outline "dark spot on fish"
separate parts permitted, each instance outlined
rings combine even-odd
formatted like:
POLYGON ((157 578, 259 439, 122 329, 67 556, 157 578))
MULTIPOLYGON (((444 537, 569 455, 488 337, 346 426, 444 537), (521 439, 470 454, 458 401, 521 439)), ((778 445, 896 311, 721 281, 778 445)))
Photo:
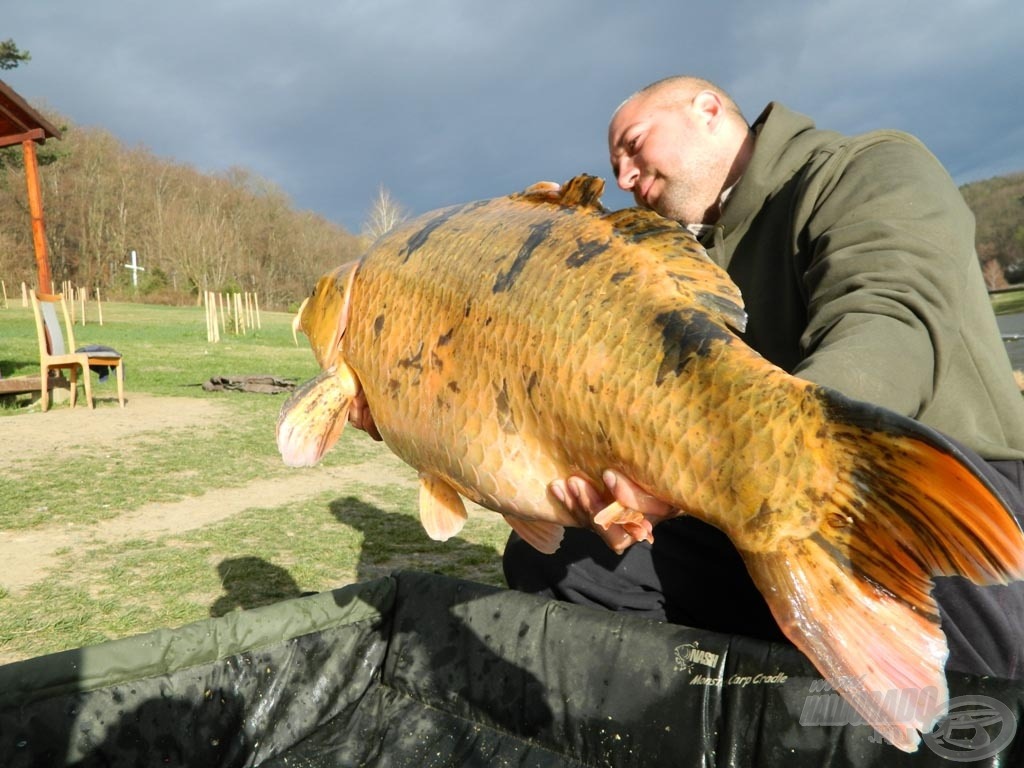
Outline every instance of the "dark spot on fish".
POLYGON ((509 434, 515 434, 518 430, 511 409, 507 388, 507 382, 503 379, 501 389, 496 393, 495 401, 499 425, 503 431, 509 434))
POLYGON ((444 366, 442 358, 438 355, 436 351, 432 350, 431 353, 431 367, 438 371, 442 370, 444 366))
POLYGON ((465 306, 464 313, 464 318, 468 318, 470 314, 472 305, 471 302, 467 302, 465 306))
POLYGON ((624 236, 630 243, 639 243, 649 238, 662 236, 668 233, 674 233, 678 232, 678 225, 674 223, 668 226, 652 226, 649 220, 641 220, 637 222, 637 226, 630 227, 620 230, 620 234, 624 236))
POLYGON ((834 528, 844 528, 853 525, 853 518, 844 515, 837 512, 831 512, 826 515, 826 520, 829 525, 834 528))
POLYGON ((382 313, 376 317, 373 324, 373 328, 375 336, 379 336, 384 327, 385 317, 382 313))
POLYGON ((720 316, 736 331, 741 332, 745 330, 747 322, 747 316, 744 308, 732 300, 721 296, 715 293, 701 290, 697 295, 697 300, 711 311, 720 316))
POLYGON ((588 384, 588 390, 591 394, 595 394, 598 391, 596 385, 592 384, 588 384))
POLYGON ((425 244, 433 232, 461 210, 461 207, 455 206, 441 211, 431 219, 419 230, 410 237, 405 247, 398 254, 403 258, 403 262, 407 262, 411 255, 425 244))
POLYGON ((398 366, 402 368, 411 368, 420 371, 423 369, 422 360, 423 348, 424 346, 422 341, 414 354, 406 358, 398 360, 398 366))
POLYGON ((493 321, 493 317, 487 317, 484 323, 485 327, 490 325, 493 321))
POLYGON ((454 328, 451 328, 444 334, 440 336, 437 341, 437 346, 442 347, 446 345, 451 341, 454 330, 454 328))
POLYGON ((811 503, 812 506, 823 506, 827 501, 825 494, 819 492, 812 488, 809 487, 804 489, 803 493, 811 503))
POLYGON ((847 556, 832 542, 820 533, 816 531, 809 535, 809 540, 817 546, 827 555, 829 559, 841 565, 845 565, 849 562, 847 556))
POLYGON ((540 223, 531 225, 529 235, 517 254, 512 264, 507 272, 500 273, 492 288, 493 293, 505 292, 511 289, 538 246, 542 244, 549 236, 554 222, 550 219, 540 223))
POLYGON ((534 391, 538 385, 539 379, 538 375, 536 371, 531 371, 527 379, 527 383, 526 390, 528 398, 532 400, 533 398, 534 391))
POLYGON ((632 269, 614 273, 611 277, 611 282, 614 284, 618 284, 634 274, 634 271, 632 269))
POLYGON ((457 381, 449 381, 447 385, 448 389, 454 393, 458 393, 461 391, 457 381))
POLYGON ((594 258, 608 250, 610 243, 607 241, 587 241, 577 238, 576 240, 577 250, 566 259, 567 266, 571 268, 577 268, 586 264, 594 258))
POLYGON ((396 379, 391 378, 388 382, 387 387, 389 395, 393 398, 397 397, 401 388, 400 382, 396 379))
POLYGON ((663 358, 657 374, 656 383, 659 387, 671 373, 678 377, 695 358, 705 357, 718 342, 730 343, 735 339, 733 335, 713 322, 702 312, 691 310, 673 310, 658 315, 655 320, 662 329, 662 340, 663 358))

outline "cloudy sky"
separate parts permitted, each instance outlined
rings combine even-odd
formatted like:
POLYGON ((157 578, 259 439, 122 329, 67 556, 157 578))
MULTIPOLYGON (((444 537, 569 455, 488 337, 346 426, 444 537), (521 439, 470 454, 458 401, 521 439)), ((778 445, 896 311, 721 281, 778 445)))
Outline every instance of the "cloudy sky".
MULTIPOLYGON (((960 183, 1024 169, 1024 15, 1019 0, 773 0, 609 2, 605 0, 343 0, 302 2, 278 0, 31 0, 5 8, 0 36, 31 52, 32 61, 0 76, 32 103, 52 108, 77 124, 104 127, 130 146, 143 145, 160 156, 212 173, 240 165, 283 188, 298 208, 311 209, 358 232, 382 183, 410 213, 515 191, 541 179, 563 180, 581 171, 609 176, 605 135, 609 114, 628 93, 665 75, 684 73, 703 75, 732 93, 750 120, 772 99, 813 117, 819 126, 851 133, 881 127, 909 130, 924 140, 960 183)), ((611 208, 632 203, 616 189, 604 197, 611 208)))

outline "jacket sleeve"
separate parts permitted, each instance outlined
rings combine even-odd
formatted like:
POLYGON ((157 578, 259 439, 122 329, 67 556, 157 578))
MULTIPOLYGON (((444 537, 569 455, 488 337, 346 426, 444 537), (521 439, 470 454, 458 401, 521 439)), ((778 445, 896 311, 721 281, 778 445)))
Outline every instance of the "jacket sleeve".
POLYGON ((839 148, 805 178, 797 214, 807 222, 799 231, 803 251, 811 255, 804 276, 809 321, 800 342, 804 356, 794 374, 912 417, 925 408, 946 365, 951 341, 959 331, 959 309, 974 249, 974 220, 955 184, 937 160, 915 138, 889 131, 839 148))

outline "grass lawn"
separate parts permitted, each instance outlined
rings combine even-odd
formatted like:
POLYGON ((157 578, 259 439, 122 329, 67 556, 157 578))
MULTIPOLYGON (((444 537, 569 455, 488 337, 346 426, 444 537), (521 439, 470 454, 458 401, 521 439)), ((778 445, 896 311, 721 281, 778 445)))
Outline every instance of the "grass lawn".
POLYGON ((990 294, 991 299, 994 311, 998 315, 1024 312, 1024 286, 1013 289, 990 294))
MULTIPOLYGON (((443 543, 431 542, 418 523, 415 473, 362 433, 348 429, 320 467, 299 471, 282 465, 274 440, 275 421, 285 396, 204 391, 200 385, 214 376, 269 374, 301 383, 319 372, 304 337, 293 343, 289 314, 262 312, 262 328, 246 335, 222 334, 220 344, 207 343, 203 308, 104 303, 102 326, 98 324, 95 304, 87 305, 87 323, 75 327, 76 344, 103 343, 124 353, 128 407, 117 408, 114 382, 93 383, 98 409, 89 415, 81 398, 75 414, 62 402, 45 414, 22 398, 0 404, 0 426, 7 438, 0 448, 4 468, 0 486, 0 541, 59 542, 32 576, 13 588, 0 571, 0 663, 188 622, 383 575, 400 568, 429 570, 501 585, 500 554, 509 529, 497 514, 474 514, 459 538, 443 543), (115 434, 93 451, 90 441, 97 436, 66 432, 72 418, 100 434, 115 417, 130 417, 143 398, 166 398, 168 412, 157 422, 136 424, 123 438, 115 434), (145 530, 148 517, 180 521, 178 528, 145 530), (186 419, 188 403, 213 409, 207 420, 186 419), (283 491, 273 503, 266 503, 268 489, 283 491), (235 511, 229 514, 215 508, 227 504, 235 511), (318 488, 309 478, 325 480, 318 488)), ((39 374, 33 314, 16 299, 0 312, 0 373, 4 378, 39 374)))

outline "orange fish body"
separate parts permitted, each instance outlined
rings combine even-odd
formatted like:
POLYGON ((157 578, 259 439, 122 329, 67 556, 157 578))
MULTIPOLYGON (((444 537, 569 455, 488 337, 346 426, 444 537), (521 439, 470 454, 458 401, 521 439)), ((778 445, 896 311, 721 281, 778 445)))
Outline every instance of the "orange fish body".
POLYGON ((420 516, 432 537, 444 539, 458 532, 465 517, 462 496, 501 513, 524 538, 543 552, 556 550, 564 526, 634 526, 637 514, 614 507, 591 521, 567 510, 547 488, 553 480, 577 473, 597 481, 606 467, 618 470, 673 507, 718 526, 731 538, 785 633, 850 700, 855 709, 896 745, 911 751, 941 711, 904 723, 880 701, 886 691, 933 686, 944 703, 946 646, 930 591, 933 574, 960 574, 981 583, 1003 583, 1024 575, 1024 536, 998 498, 944 439, 914 422, 790 376, 756 354, 729 329, 742 330, 746 319, 738 290, 682 226, 639 208, 609 213, 598 203, 604 182, 581 175, 561 187, 541 183, 520 194, 436 211, 394 230, 376 242, 362 260, 323 277, 299 320, 325 373, 299 390, 282 410, 277 439, 288 464, 313 464, 341 433, 351 400, 361 388, 387 446, 421 473, 420 516))

